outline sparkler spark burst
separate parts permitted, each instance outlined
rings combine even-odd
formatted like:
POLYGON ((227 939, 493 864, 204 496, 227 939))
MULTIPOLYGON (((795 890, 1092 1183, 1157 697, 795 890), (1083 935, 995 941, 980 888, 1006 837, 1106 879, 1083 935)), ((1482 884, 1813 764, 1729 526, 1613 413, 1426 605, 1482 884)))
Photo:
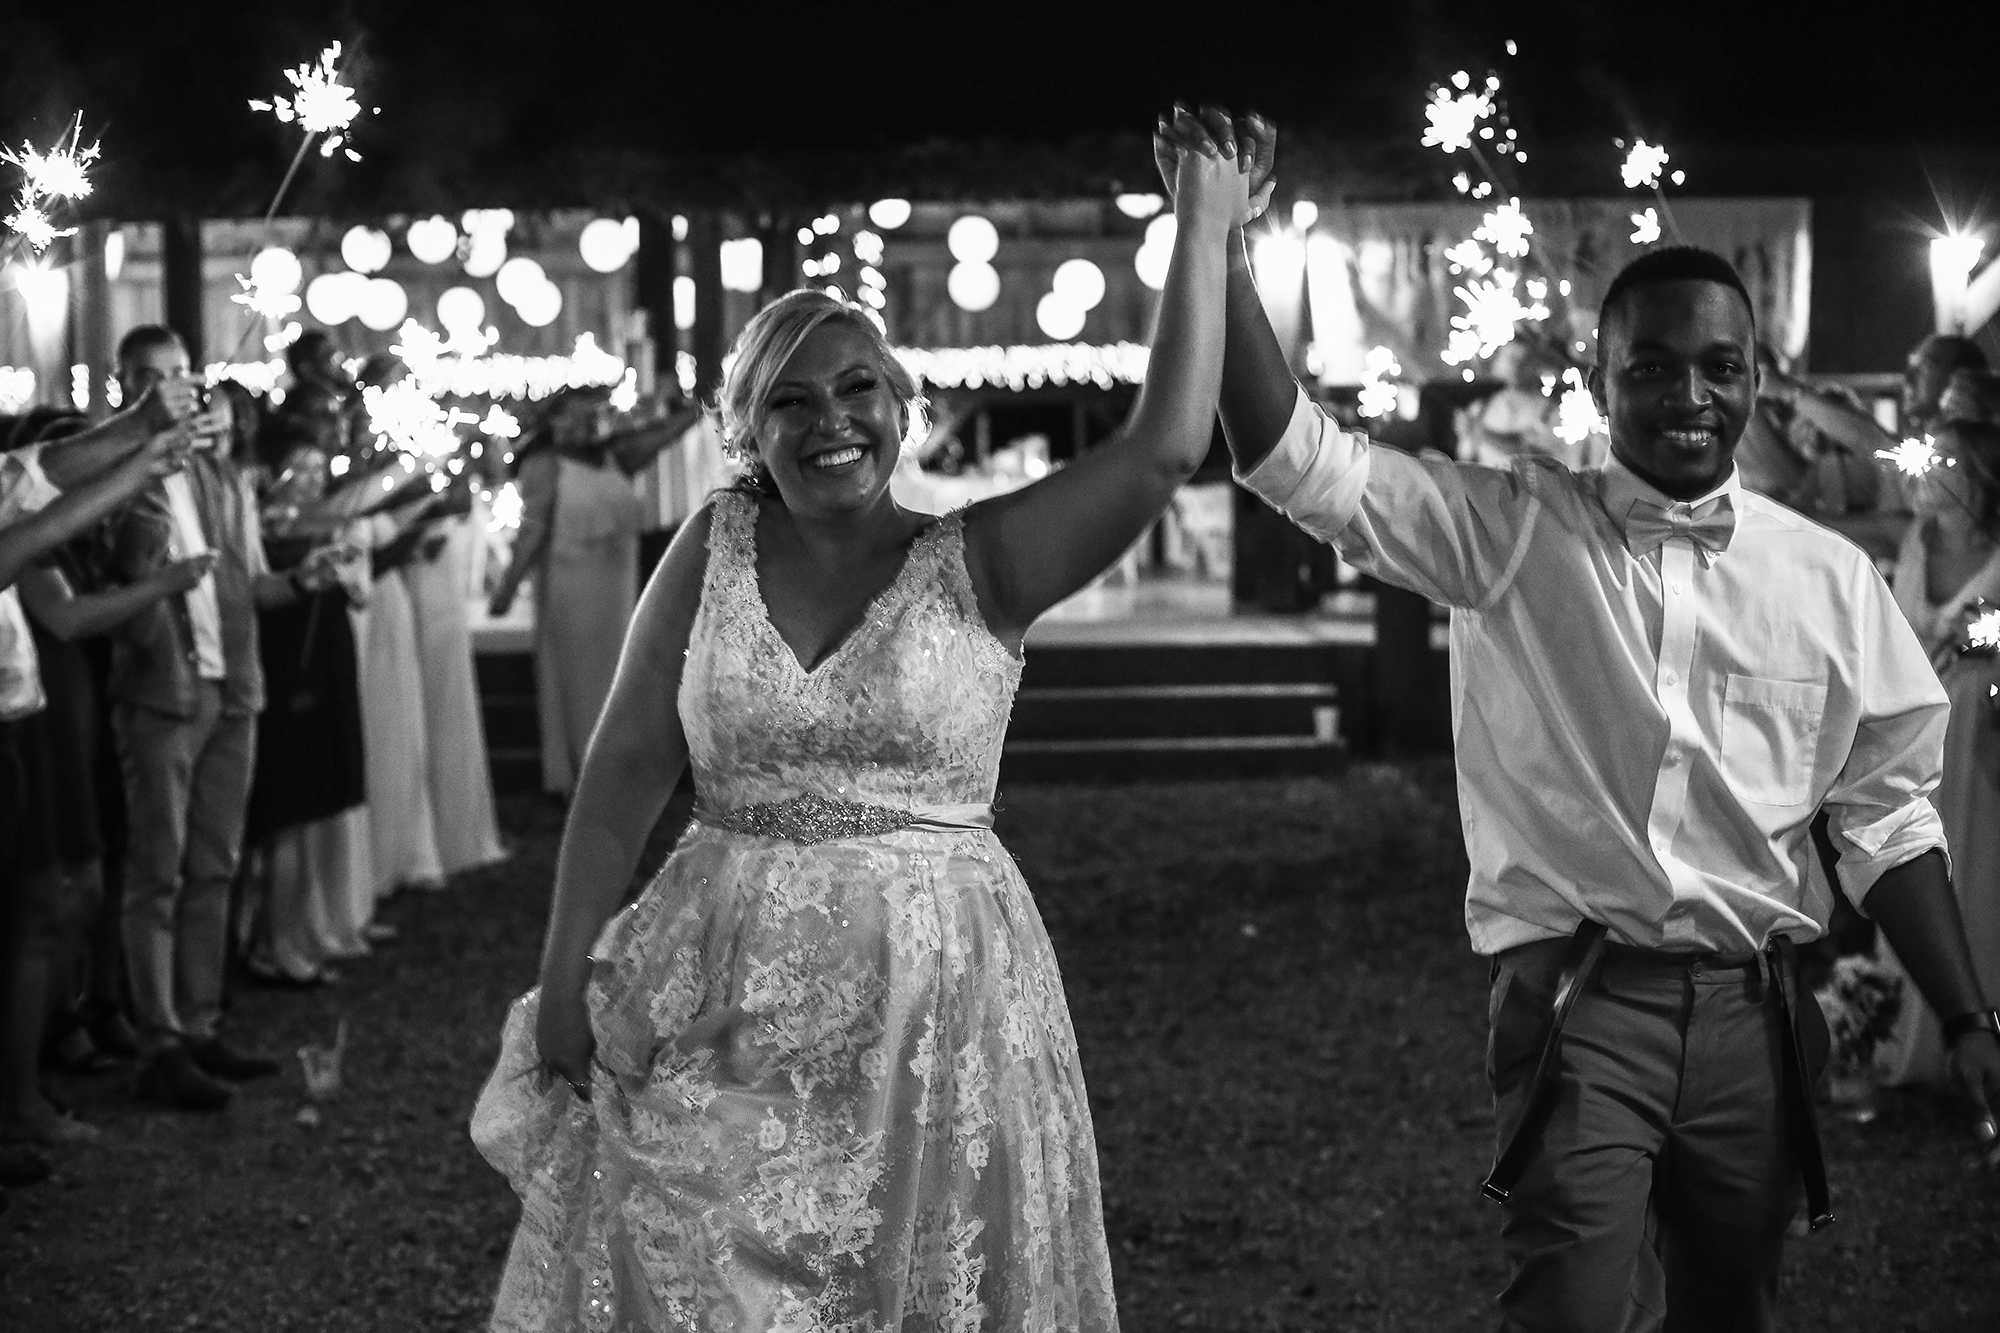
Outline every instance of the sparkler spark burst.
POLYGON ((515 439, 522 433, 518 419, 496 404, 491 406, 487 415, 478 427, 481 432, 495 439, 515 439))
POLYGON ((300 310, 303 303, 296 294, 269 288, 251 278, 239 273, 233 276, 243 290, 229 297, 232 301, 267 319, 282 320, 300 310))
MULTIPOLYGON (((283 72, 296 91, 292 97, 276 96, 268 100, 254 99, 249 102, 250 109, 273 112, 282 123, 297 122, 310 138, 324 133, 330 136, 321 147, 321 156, 328 156, 345 141, 348 129, 361 111, 354 90, 341 82, 336 66, 343 47, 337 40, 321 53, 317 65, 302 65, 283 72)), ((359 155, 350 147, 345 154, 352 160, 359 160, 359 155)))
POLYGON ((7 225, 21 236, 39 255, 57 238, 75 234, 76 228, 56 228, 46 213, 38 204, 23 197, 14 213, 7 218, 7 225))
POLYGON ((1607 425, 1592 399, 1581 371, 1573 367, 1564 371, 1563 380, 1566 387, 1558 405, 1558 419, 1553 429, 1555 434, 1566 443, 1574 445, 1581 443, 1592 435, 1607 431, 1607 425))
POLYGON ((1974 618, 1968 626, 1968 646, 1974 650, 2000 651, 2000 609, 1988 609, 1974 618))
POLYGON ((1424 146, 1441 147, 1447 154, 1463 149, 1470 150, 1480 122, 1493 114, 1495 106, 1490 92, 1467 92, 1456 95, 1443 88, 1435 89, 1424 111, 1428 124, 1421 141, 1424 146))
POLYGON ((25 178, 24 198, 49 197, 80 199, 89 195, 93 187, 87 176, 88 167, 99 155, 100 145, 96 143, 87 148, 80 148, 81 116, 79 112, 71 128, 46 155, 24 142, 21 151, 0 150, 0 160, 19 167, 25 178))
POLYGON ((1940 464, 1941 459, 1933 441, 1928 435, 1920 439, 1912 438, 1903 440, 1893 449, 1875 450, 1876 456, 1892 463, 1905 475, 1912 477, 1923 477, 1940 464))
POLYGON ((1519 275, 1508 269, 1494 269, 1492 276, 1454 288, 1454 295, 1466 305, 1466 312, 1451 317, 1452 330, 1443 357, 1447 364, 1458 364, 1476 357, 1484 358, 1514 339, 1519 322, 1545 320, 1550 312, 1545 303, 1524 304, 1516 290, 1519 275))
POLYGON ((1657 242, 1661 236, 1661 228, 1657 210, 1649 206, 1643 212, 1630 214, 1634 229, 1630 238, 1633 243, 1647 245, 1657 242))
POLYGON ((1657 187, 1662 172, 1669 160, 1669 155, 1665 147, 1647 144, 1644 140, 1637 140, 1629 151, 1621 169, 1623 183, 1628 188, 1657 187))
POLYGON ((456 407, 447 408, 428 396, 412 377, 384 387, 367 386, 362 395, 371 428, 409 460, 418 457, 429 460, 441 459, 456 453, 461 443, 456 431, 459 426, 477 423, 477 417, 456 407))
POLYGON ((1492 268, 1492 261, 1475 240, 1467 239, 1446 250, 1443 255, 1456 272, 1469 270, 1476 275, 1482 275, 1492 268))
POLYGON ((1377 345, 1366 353, 1363 370, 1363 381, 1360 389, 1358 408, 1361 415, 1368 418, 1381 418, 1391 415, 1396 409, 1398 402, 1398 387, 1390 380, 1401 373, 1401 368, 1390 348, 1377 345))
POLYGON ((1474 237, 1492 245, 1501 255, 1512 258, 1524 257, 1529 251, 1528 237, 1534 233, 1534 226, 1521 210, 1518 198, 1512 198, 1486 214, 1480 225, 1474 232, 1474 237))

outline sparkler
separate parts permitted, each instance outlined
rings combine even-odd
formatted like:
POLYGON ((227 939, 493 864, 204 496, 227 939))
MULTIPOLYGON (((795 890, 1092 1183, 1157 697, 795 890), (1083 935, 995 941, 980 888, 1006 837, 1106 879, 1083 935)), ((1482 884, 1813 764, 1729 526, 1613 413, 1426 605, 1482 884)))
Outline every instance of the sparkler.
POLYGON ((1515 339, 1517 326, 1522 320, 1539 321, 1548 317, 1550 310, 1542 301, 1524 304, 1516 290, 1519 275, 1508 269, 1494 269, 1492 276, 1454 288, 1454 295, 1466 305, 1466 312, 1451 317, 1452 330, 1443 358, 1449 365, 1487 356, 1515 339))
POLYGON ((1521 210, 1519 198, 1512 198, 1486 214, 1473 234, 1475 238, 1491 244, 1501 255, 1517 259, 1527 256, 1530 246, 1527 238, 1535 232, 1532 223, 1521 210))
POLYGON ((1363 378, 1359 396, 1358 410, 1362 416, 1370 418, 1386 417, 1394 412, 1398 403, 1398 387, 1390 380, 1401 373, 1401 368, 1391 350, 1387 347, 1378 346, 1369 350, 1364 359, 1363 378))
POLYGON ((1977 615, 1968 626, 1968 649, 1974 651, 2000 651, 2000 608, 1989 608, 1977 615))
POLYGON ((340 148, 351 162, 361 158, 351 144, 351 127, 361 110, 353 89, 340 81, 341 72, 337 68, 343 45, 337 40, 321 53, 317 65, 303 65, 284 71, 285 78, 294 86, 294 96, 249 100, 251 110, 272 112, 281 123, 298 123, 305 135, 264 217, 267 222, 273 217, 309 149, 322 136, 321 157, 329 157, 340 148))
POLYGON ((1920 439, 1912 438, 1903 440, 1894 449, 1877 449, 1875 456, 1892 463, 1906 476, 1923 477, 1939 465, 1952 466, 1956 461, 1942 458, 1931 437, 1927 436, 1920 439))
POLYGON ((413 379, 404 379, 385 387, 369 385, 362 391, 371 429, 404 455, 409 468, 414 468, 414 459, 437 460, 456 454, 461 442, 456 432, 460 425, 476 424, 479 418, 454 406, 447 408, 429 396, 413 379))
MULTIPOLYGON (((1483 121, 1490 117, 1496 108, 1489 91, 1453 93, 1440 87, 1434 90, 1424 112, 1428 123, 1421 141, 1423 145, 1439 147, 1448 154, 1461 150, 1474 150, 1474 137, 1483 121)), ((1466 75, 1461 71, 1454 80, 1462 90, 1466 75)))
MULTIPOLYGON (((1651 244, 1659 239, 1661 218, 1674 234, 1677 244, 1685 240, 1664 194, 1661 177, 1671 157, 1664 147, 1638 139, 1632 144, 1621 166, 1621 179, 1627 189, 1650 188, 1658 201, 1658 213, 1649 207, 1644 214, 1633 214, 1635 230, 1631 240, 1640 244, 1651 244)), ((1671 178, 1676 185, 1684 183, 1685 173, 1676 169, 1671 178)), ((1623 140, 1615 140, 1619 146, 1624 147, 1623 140)))
POLYGON ((1467 239, 1446 250, 1444 256, 1455 272, 1470 271, 1477 275, 1483 275, 1493 267, 1492 261, 1475 240, 1467 239))
POLYGON ((1571 445, 1580 444, 1592 435, 1605 432, 1608 426, 1596 407, 1581 371, 1573 367, 1564 371, 1562 379, 1566 387, 1558 405, 1558 419, 1553 429, 1558 438, 1571 445))
POLYGON ((244 290, 231 296, 232 301, 267 319, 281 320, 301 309, 302 302, 295 293, 282 291, 267 286, 254 278, 237 273, 234 278, 244 290))
POLYGON ((66 199, 73 202, 89 195, 92 189, 87 170, 99 155, 100 145, 81 146, 81 112, 77 113, 71 124, 46 154, 25 141, 19 151, 0 149, 0 160, 20 169, 23 179, 14 211, 6 218, 7 226, 39 255, 58 238, 75 234, 76 227, 58 228, 44 202, 66 199))

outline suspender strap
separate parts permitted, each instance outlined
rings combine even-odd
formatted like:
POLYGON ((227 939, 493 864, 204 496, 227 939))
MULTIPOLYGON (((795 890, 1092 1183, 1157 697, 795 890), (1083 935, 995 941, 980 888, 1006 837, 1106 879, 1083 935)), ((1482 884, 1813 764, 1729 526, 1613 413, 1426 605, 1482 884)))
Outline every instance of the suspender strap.
POLYGON ((1597 973, 1604 952, 1606 926, 1587 919, 1580 923, 1565 952, 1547 1034, 1522 1112, 1481 1189, 1487 1197, 1503 1203, 1510 1197, 1510 1192, 1533 1153, 1542 1128, 1553 1107, 1556 1094, 1562 1032, 1572 1006, 1597 973))
POLYGON ((1793 1150, 1803 1178, 1811 1231, 1816 1232, 1834 1222, 1823 1152, 1812 1098, 1814 1085, 1806 1061, 1799 1020, 1804 1004, 1817 1002, 1799 992, 1796 951, 1791 939, 1781 936, 1766 947, 1775 972, 1773 989, 1780 1007, 1784 1049, 1782 1056, 1785 1108, 1793 1150))

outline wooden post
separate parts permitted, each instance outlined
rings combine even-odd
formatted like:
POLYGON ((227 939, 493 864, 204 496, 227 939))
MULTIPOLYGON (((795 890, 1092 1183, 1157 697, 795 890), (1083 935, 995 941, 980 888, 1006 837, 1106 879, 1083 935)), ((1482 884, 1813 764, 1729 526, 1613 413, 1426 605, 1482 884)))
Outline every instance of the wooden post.
POLYGON ((705 208, 689 214, 688 244, 691 274, 695 284, 696 300, 692 345, 696 366, 696 395, 705 401, 712 399, 721 384, 721 362, 725 352, 724 315, 725 292, 721 280, 720 246, 722 241, 721 217, 717 210, 705 208))
POLYGON ((88 411, 100 417, 107 404, 106 376, 115 373, 114 358, 116 334, 110 327, 110 283, 105 268, 105 243, 115 229, 114 224, 99 221, 84 224, 72 242, 71 333, 73 362, 88 366, 90 375, 88 411))
POLYGON ((646 312, 654 362, 652 369, 655 384, 662 391, 677 382, 677 352, 680 341, 674 318, 674 281, 677 273, 671 214, 648 209, 639 212, 640 245, 635 261, 634 299, 636 307, 646 312))
POLYGON ((203 315, 203 256, 201 222, 200 218, 178 215, 166 220, 162 226, 162 253, 165 324, 180 335, 187 347, 192 364, 198 368, 203 362, 204 340, 203 315))

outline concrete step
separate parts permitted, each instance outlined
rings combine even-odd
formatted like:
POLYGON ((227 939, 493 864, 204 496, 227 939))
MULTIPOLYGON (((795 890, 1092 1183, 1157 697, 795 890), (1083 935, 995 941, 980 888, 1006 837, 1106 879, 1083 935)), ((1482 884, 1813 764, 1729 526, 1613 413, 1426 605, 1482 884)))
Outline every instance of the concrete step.
POLYGON ((1338 692, 1332 684, 1319 682, 1282 682, 1278 683, 1067 686, 1023 690, 1017 697, 1008 734, 1008 746, 1041 740, 1286 735, 1329 737, 1337 734, 1338 692))
POLYGON ((1334 772, 1346 762, 1348 752, 1341 742, 1308 735, 1239 735, 1235 736, 1170 737, 1010 741, 1002 755, 1001 782, 1177 781, 1262 776, 1298 776, 1334 772))

